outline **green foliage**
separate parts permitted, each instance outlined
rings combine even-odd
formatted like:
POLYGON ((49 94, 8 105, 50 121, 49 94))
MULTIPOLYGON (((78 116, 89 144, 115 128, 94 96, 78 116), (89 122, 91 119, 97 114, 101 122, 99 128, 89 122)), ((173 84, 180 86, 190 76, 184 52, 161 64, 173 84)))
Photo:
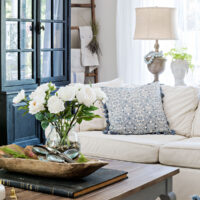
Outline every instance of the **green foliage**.
POLYGON ((49 125, 49 122, 47 121, 43 121, 42 120, 41 125, 44 131, 49 125))
POLYGON ((169 56, 171 57, 173 61, 178 60, 184 60, 188 62, 190 70, 191 69, 195 68, 194 67, 194 65, 192 63, 192 55, 187 53, 187 48, 183 48, 175 49, 177 48, 172 48, 170 51, 164 54, 166 57, 169 56))
POLYGON ((19 153, 15 151, 14 150, 7 147, 4 147, 0 148, 2 151, 14 157, 15 158, 23 158, 27 159, 30 158, 25 155, 26 154, 19 153))
MULTIPOLYGON (((61 139, 61 144, 65 144, 68 134, 72 128, 77 124, 75 123, 81 124, 82 120, 89 121, 95 118, 100 118, 100 116, 95 114, 94 115, 94 111, 98 110, 98 108, 92 105, 93 106, 88 107, 81 103, 79 103, 77 98, 74 98, 74 100, 64 102, 65 108, 62 112, 56 114, 50 113, 47 105, 48 103, 49 98, 54 95, 58 95, 59 94, 55 93, 56 89, 54 85, 50 83, 48 85, 48 90, 45 90, 45 102, 43 103, 44 109, 36 114, 35 113, 35 118, 39 121, 41 122, 42 129, 45 130, 49 125, 50 124, 54 126, 61 139)), ((26 104, 19 108, 19 110, 25 110, 25 114, 29 113, 29 106, 32 100, 26 98, 22 101, 26 104)))
POLYGON ((88 162, 88 161, 87 157, 86 159, 84 155, 80 153, 80 155, 77 161, 79 163, 84 163, 88 162))
MULTIPOLYGON (((25 110, 25 112, 23 114, 24 117, 28 112, 28 106, 30 105, 27 104, 23 106, 21 106, 17 109, 20 110, 25 110)), ((27 101, 26 98, 25 101, 27 101)))
POLYGON ((98 115, 96 115, 92 112, 99 109, 98 108, 94 106, 88 107, 87 107, 84 105, 82 105, 81 109, 80 109, 78 114, 77 115, 77 123, 80 124, 81 124, 83 120, 88 121, 90 121, 95 118, 102 118, 98 115))
POLYGON ((37 120, 42 121, 44 119, 44 115, 40 112, 41 113, 37 113, 35 116, 37 120))

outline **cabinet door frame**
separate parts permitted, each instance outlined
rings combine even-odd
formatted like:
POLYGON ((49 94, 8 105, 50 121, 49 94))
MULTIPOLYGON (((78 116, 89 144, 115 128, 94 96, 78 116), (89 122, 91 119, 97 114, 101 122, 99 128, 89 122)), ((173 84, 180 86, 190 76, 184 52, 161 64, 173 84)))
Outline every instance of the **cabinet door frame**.
MULTIPOLYGON (((38 70, 37 69, 38 74, 37 75, 39 84, 40 83, 53 82, 57 84, 57 85, 62 84, 62 85, 70 83, 71 76, 70 75, 71 72, 70 67, 70 59, 71 41, 70 43, 71 38, 70 37, 71 25, 70 21, 71 17, 71 4, 70 0, 63 0, 63 19, 61 20, 57 20, 53 19, 54 7, 54 0, 50 0, 51 2, 51 19, 47 19, 43 20, 40 16, 41 12, 40 13, 41 7, 41 0, 38 0, 39 6, 38 4, 37 21, 38 24, 43 23, 51 23, 51 71, 51 75, 52 77, 42 78, 41 75, 41 64, 40 59, 37 60, 37 64, 38 70), (64 51, 63 58, 63 76, 61 76, 53 77, 53 53, 57 51, 64 51), (55 23, 63 23, 63 48, 54 48, 53 45, 54 39, 53 30, 55 23)), ((37 52, 38 56, 36 57, 41 58, 41 52, 43 51, 44 52, 49 50, 45 49, 41 50, 40 46, 41 44, 40 37, 40 33, 37 33, 37 52)))
MULTIPOLYGON (((6 51, 6 12, 5 8, 6 4, 6 0, 1 0, 0 6, 1 14, 0 26, 1 36, 0 43, 1 49, 1 53, 0 57, 1 61, 0 74, 1 79, 0 83, 1 91, 19 90, 23 87, 25 89, 35 88, 39 84, 47 82, 52 82, 58 85, 66 85, 70 83, 71 79, 71 71, 70 67, 71 63, 71 39, 70 35, 71 27, 71 0, 63 0, 63 20, 59 20, 64 22, 63 27, 64 34, 63 35, 63 43, 64 47, 63 48, 64 52, 63 59, 63 76, 43 78, 41 76, 41 67, 40 62, 41 58, 40 39, 40 34, 36 31, 38 23, 45 22, 40 19, 40 10, 41 0, 32 0, 32 11, 33 19, 32 17, 33 29, 32 33, 33 35, 33 41, 32 72, 32 79, 22 80, 16 80, 10 81, 6 80, 6 52, 17 52, 13 50, 6 51)), ((21 0, 18 0, 18 19, 16 21, 22 22, 27 20, 20 18, 20 4, 21 0)), ((18 57, 18 72, 18 79, 20 75, 20 65, 21 59, 19 55, 18 57)), ((18 55, 22 52, 26 52, 25 50, 17 49, 18 55)), ((20 35, 18 35, 18 48, 20 47, 19 41, 20 35)), ((53 38, 53 34, 51 34, 51 41, 53 38)), ((52 6, 51 12, 53 12, 53 8, 52 6)), ((56 49, 52 48, 52 52, 56 49)), ((56 21, 51 19, 51 22, 56 21)), ((52 69, 53 64, 52 62, 51 67, 52 69)), ((18 34, 21 32, 18 30, 18 34)), ((18 25, 18 29, 20 28, 18 25)), ((53 29, 51 32, 53 33, 53 29)), ((53 0, 50 1, 53 2, 53 0)))
POLYGON ((1 75, 2 91, 11 89, 9 88, 14 86, 19 87, 20 87, 24 85, 31 85, 36 84, 36 31, 35 33, 34 28, 36 25, 36 0, 32 0, 32 19, 22 19, 20 15, 21 13, 20 8, 21 0, 18 0, 18 18, 6 18, 6 0, 1 0, 1 25, 0 23, 1 31, 1 75), (10 81, 6 79, 6 72, 7 74, 6 65, 6 53, 18 53, 18 79, 20 79, 21 71, 21 56, 19 55, 24 52, 32 52, 32 79, 16 80, 12 80, 10 81), (10 50, 6 50, 6 22, 8 21, 17 22, 18 24, 18 49, 10 50), (31 22, 32 24, 32 49, 21 49, 21 43, 20 39, 21 35, 21 23, 24 22, 31 22))
MULTIPOLYGON (((36 120, 36 119, 33 115, 27 114, 25 117, 27 118, 26 121, 26 125, 27 127, 27 123, 30 128, 30 130, 34 128, 35 130, 34 134, 33 135, 25 136, 26 132, 24 132, 24 137, 23 135, 22 137, 23 131, 17 130, 17 125, 19 129, 19 127, 24 129, 23 123, 22 120, 19 120, 19 117, 16 117, 17 115, 19 116, 19 113, 17 112, 23 113, 23 111, 19 111, 18 108, 23 105, 25 104, 23 103, 21 103, 13 105, 12 101, 13 97, 17 94, 12 94, 12 93, 8 95, 7 96, 7 110, 9 111, 8 114, 9 121, 8 122, 8 130, 9 134, 7 137, 7 143, 9 144, 14 143, 20 146, 22 146, 39 144, 44 141, 43 140, 44 133, 42 131, 40 124, 40 122, 36 120), (18 119, 21 123, 21 124, 17 122, 18 119)), ((20 115, 20 118, 24 116, 20 115)))

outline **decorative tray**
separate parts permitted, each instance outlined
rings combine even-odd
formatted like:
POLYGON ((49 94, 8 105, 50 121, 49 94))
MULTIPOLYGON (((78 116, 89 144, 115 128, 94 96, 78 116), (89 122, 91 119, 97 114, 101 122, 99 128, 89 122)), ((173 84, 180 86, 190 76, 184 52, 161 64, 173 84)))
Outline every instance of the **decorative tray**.
POLYGON ((102 167, 108 164, 108 163, 103 161, 97 160, 89 160, 88 162, 84 163, 63 163, 49 162, 38 160, 29 159, 13 158, 0 158, 0 168, 3 168, 9 171, 34 175, 46 177, 62 178, 69 179, 75 179, 84 177, 89 175, 97 170, 102 167))

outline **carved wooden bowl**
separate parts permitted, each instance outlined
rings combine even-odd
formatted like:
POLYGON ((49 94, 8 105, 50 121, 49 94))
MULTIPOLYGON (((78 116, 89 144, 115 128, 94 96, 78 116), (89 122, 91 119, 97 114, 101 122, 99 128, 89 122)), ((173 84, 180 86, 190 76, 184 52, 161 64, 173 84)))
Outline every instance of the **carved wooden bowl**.
POLYGON ((12 158, 0 158, 0 168, 3 168, 9 171, 34 175, 46 177, 62 178, 69 179, 75 179, 84 177, 89 175, 97 170, 102 167, 108 164, 109 163, 99 160, 89 160, 88 162, 84 163, 62 163, 48 162, 37 160, 26 159, 12 158))

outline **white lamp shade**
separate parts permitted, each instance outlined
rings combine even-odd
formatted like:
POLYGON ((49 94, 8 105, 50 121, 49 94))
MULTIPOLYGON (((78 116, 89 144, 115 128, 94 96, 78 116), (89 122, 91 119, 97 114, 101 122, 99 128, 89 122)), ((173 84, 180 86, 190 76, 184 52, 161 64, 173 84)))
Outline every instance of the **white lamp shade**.
POLYGON ((177 28, 176 17, 176 9, 174 8, 160 7, 144 7, 142 8, 136 8, 136 25, 134 39, 143 40, 173 40, 178 39, 176 26, 177 28))

